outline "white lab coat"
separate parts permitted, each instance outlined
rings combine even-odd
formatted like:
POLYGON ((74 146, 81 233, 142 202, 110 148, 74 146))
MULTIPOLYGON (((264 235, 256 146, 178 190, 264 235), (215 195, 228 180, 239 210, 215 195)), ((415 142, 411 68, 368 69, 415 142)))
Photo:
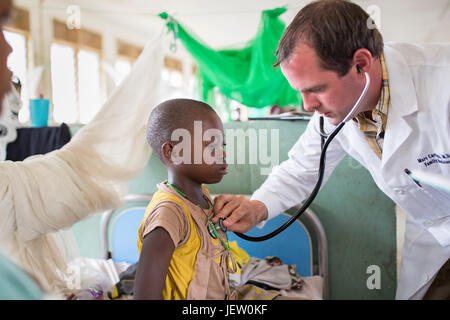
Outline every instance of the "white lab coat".
MULTIPOLYGON (((381 161, 370 148, 363 135, 352 121, 348 122, 328 147, 325 181, 342 158, 347 153, 361 163, 371 174, 377 186, 407 213, 404 245, 402 255, 402 263, 398 281, 396 299, 422 299, 440 267, 450 258, 450 194, 435 189, 422 184, 422 189, 404 172, 405 168, 450 176, 450 44, 441 44, 413 45, 401 43, 385 44, 384 55, 389 76, 390 104, 381 161)), ((316 182, 320 151, 319 118, 316 113, 309 123, 305 132, 289 152, 289 159, 274 168, 266 181, 253 195, 252 199, 262 201, 267 206, 270 218, 295 205, 308 196, 316 182)), ((330 133, 333 127, 325 120, 325 131, 330 133)))

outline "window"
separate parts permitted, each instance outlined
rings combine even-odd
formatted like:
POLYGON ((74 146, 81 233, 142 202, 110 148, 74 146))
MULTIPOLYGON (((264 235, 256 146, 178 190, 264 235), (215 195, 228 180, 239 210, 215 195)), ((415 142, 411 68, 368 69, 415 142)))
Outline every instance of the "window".
POLYGON ((182 61, 175 58, 166 56, 164 59, 164 64, 161 73, 162 82, 162 86, 161 101, 169 99, 178 98, 187 98, 196 99, 194 92, 194 76, 186 80, 183 73, 183 65, 182 61))
POLYGON ((75 66, 75 49, 69 46, 56 43, 53 43, 51 49, 51 73, 52 81, 53 103, 54 107, 53 116, 56 122, 76 123, 78 119, 76 89, 75 75, 76 71, 75 66))
POLYGON ((89 31, 76 29, 72 30, 68 30, 63 22, 54 21, 55 39, 51 47, 51 67, 53 94, 53 103, 54 109, 53 114, 55 122, 78 123, 87 124, 96 114, 102 106, 100 79, 101 43, 101 37, 97 34, 89 31))
POLYGON ((78 50, 78 84, 79 104, 80 122, 86 124, 94 117, 101 107, 100 86, 100 63, 98 54, 87 50, 78 50))
POLYGON ((121 83, 126 77, 131 70, 132 66, 130 60, 122 58, 118 58, 116 59, 115 68, 115 81, 116 87, 120 85, 121 83))
POLYGON ((165 83, 170 86, 174 88, 178 88, 182 87, 183 83, 183 65, 181 61, 177 59, 170 57, 166 56, 164 59, 164 66, 162 72, 162 78, 165 83))
POLYGON ((6 39, 9 44, 13 49, 13 51, 8 58, 8 68, 13 72, 14 76, 19 79, 22 86, 21 89, 21 96, 23 103, 22 107, 19 114, 19 122, 26 122, 29 118, 28 102, 29 98, 28 88, 27 65, 27 39, 25 35, 19 33, 7 31, 5 29, 4 34, 6 39))
POLYGON ((71 46, 55 43, 53 43, 51 49, 51 61, 54 113, 54 118, 55 122, 80 123, 86 124, 92 119, 101 107, 100 86, 100 63, 98 54, 88 50, 77 50, 71 46))
POLYGON ((29 100, 39 93, 35 92, 30 92, 30 80, 29 69, 30 65, 29 58, 31 55, 29 43, 30 21, 29 16, 29 12, 25 9, 17 7, 13 7, 11 14, 11 18, 8 20, 4 30, 4 35, 6 40, 10 45, 12 47, 13 51, 8 58, 8 67, 13 73, 13 77, 19 80, 21 84, 21 96, 23 104, 19 114, 19 121, 23 123, 28 121, 29 117, 29 100))
POLYGON ((163 68, 162 73, 162 78, 164 82, 170 86, 175 88, 179 88, 181 87, 183 83, 183 79, 182 74, 180 71, 176 70, 172 70, 167 68, 163 68))
POLYGON ((115 64, 115 80, 116 86, 119 86, 123 80, 124 80, 131 70, 134 63, 142 52, 143 48, 134 45, 121 40, 117 40, 117 56, 115 64))

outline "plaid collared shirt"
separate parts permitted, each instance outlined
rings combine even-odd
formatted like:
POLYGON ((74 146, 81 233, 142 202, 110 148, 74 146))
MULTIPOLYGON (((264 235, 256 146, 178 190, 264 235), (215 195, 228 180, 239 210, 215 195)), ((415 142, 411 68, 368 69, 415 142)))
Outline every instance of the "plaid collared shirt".
POLYGON ((371 148, 381 160, 385 130, 387 121, 389 102, 390 97, 389 92, 389 86, 388 75, 383 53, 380 58, 382 69, 382 85, 380 98, 376 106, 372 111, 372 120, 367 118, 364 113, 360 113, 353 119, 356 123, 359 129, 363 132, 368 143, 371 148))

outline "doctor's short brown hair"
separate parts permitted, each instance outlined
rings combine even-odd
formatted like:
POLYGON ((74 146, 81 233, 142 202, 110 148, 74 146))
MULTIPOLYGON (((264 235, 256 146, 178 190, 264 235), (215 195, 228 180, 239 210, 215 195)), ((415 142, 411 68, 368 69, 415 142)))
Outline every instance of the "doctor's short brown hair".
POLYGON ((346 0, 319 0, 308 4, 299 11, 285 31, 280 39, 276 53, 277 59, 275 66, 287 61, 298 43, 302 42, 312 47, 318 56, 321 67, 327 70, 336 71, 341 77, 349 71, 355 50, 362 48, 369 50, 375 59, 383 53, 383 39, 370 16, 358 5, 346 0))

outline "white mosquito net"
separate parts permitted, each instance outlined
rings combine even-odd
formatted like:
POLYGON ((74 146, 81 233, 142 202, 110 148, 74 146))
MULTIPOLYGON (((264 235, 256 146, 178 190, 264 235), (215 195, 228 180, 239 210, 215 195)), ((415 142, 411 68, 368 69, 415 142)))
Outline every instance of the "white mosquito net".
POLYGON ((0 248, 10 257, 39 280, 46 290, 56 293, 64 287, 63 276, 69 259, 75 258, 68 248, 73 244, 74 239, 69 228, 75 223, 93 214, 122 205, 122 198, 126 194, 128 182, 139 174, 146 165, 152 151, 145 140, 145 125, 151 110, 158 101, 158 89, 163 61, 162 33, 147 44, 128 76, 113 93, 92 121, 77 132, 70 142, 60 149, 44 155, 31 157, 22 162, 0 161, 0 248))

